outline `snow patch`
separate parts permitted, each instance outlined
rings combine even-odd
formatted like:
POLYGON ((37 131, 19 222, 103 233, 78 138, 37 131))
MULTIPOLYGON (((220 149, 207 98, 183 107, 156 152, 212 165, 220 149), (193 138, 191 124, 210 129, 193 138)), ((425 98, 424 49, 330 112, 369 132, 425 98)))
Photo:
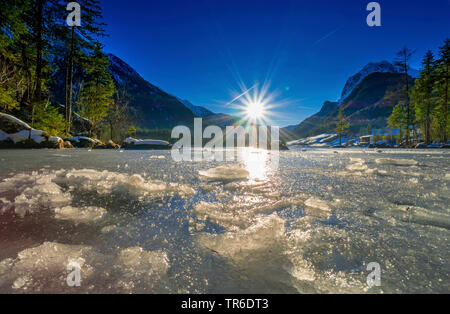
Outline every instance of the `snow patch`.
POLYGON ((381 73, 395 73, 396 71, 395 67, 391 63, 387 61, 383 61, 376 63, 370 63, 365 66, 362 70, 353 76, 347 81, 342 93, 341 98, 339 101, 341 103, 349 96, 350 96, 355 87, 362 82, 364 78, 365 78, 371 74, 376 72, 381 73))
POLYGON ((17 118, 13 116, 7 114, 1 113, 0 112, 0 116, 1 118, 9 120, 10 122, 17 125, 26 130, 30 130, 31 128, 28 124, 17 118))
POLYGON ((323 211, 330 212, 331 210, 331 209, 326 201, 321 200, 317 198, 312 197, 305 201, 305 205, 308 207, 321 210, 323 211))
POLYGON ((32 129, 29 125, 22 121, 12 116, 5 114, 0 113, 0 118, 5 119, 10 121, 8 122, 15 125, 16 130, 21 128, 21 130, 15 133, 8 134, 4 130, 0 130, 0 141, 4 141, 9 140, 13 141, 15 144, 23 142, 29 140, 31 140, 38 144, 48 141, 53 143, 57 143, 63 140, 58 137, 48 137, 44 131, 32 129))
POLYGON ((93 144, 100 144, 101 142, 101 141, 87 137, 81 136, 75 136, 77 137, 73 137, 66 139, 72 142, 80 143, 78 142, 83 141, 89 142, 93 144))
POLYGON ((314 147, 326 147, 330 146, 330 142, 337 139, 338 135, 336 134, 321 134, 319 135, 310 137, 293 141, 287 143, 288 146, 303 145, 308 145, 314 147))
POLYGON ((118 259, 122 265, 125 269, 131 271, 137 275, 141 274, 154 275, 162 275, 166 274, 169 268, 169 260, 166 252, 162 251, 146 251, 140 247, 134 247, 122 250, 119 254, 118 259))
POLYGON ((376 163, 380 165, 385 165, 404 166, 414 166, 418 165, 418 162, 414 160, 410 159, 397 159, 387 158, 383 158, 381 159, 376 159, 376 163))
POLYGON ((450 229, 450 216, 448 213, 435 211, 416 206, 400 205, 396 205, 390 206, 387 210, 376 212, 375 215, 380 217, 389 219, 391 217, 397 220, 407 223, 412 223, 429 226, 434 226, 443 228, 450 229))
POLYGON ((227 227, 233 226, 237 226, 241 227, 245 226, 248 221, 249 217, 245 214, 241 212, 226 211, 224 204, 220 203, 214 203, 200 202, 194 207, 194 211, 197 215, 199 219, 204 220, 209 220, 214 223, 227 227))
POLYGON ((146 140, 135 139, 130 137, 130 138, 125 139, 124 143, 134 145, 146 145, 165 146, 170 146, 170 143, 166 141, 159 140, 145 139, 146 140))
POLYGON ((72 221, 78 223, 86 223, 95 222, 100 220, 106 215, 106 210, 102 208, 98 207, 85 207, 79 208, 70 206, 66 206, 66 207, 54 209, 55 214, 55 218, 59 220, 67 220, 72 221))
POLYGON ((204 171, 198 171, 201 177, 207 180, 227 181, 246 180, 249 176, 249 172, 237 165, 233 166, 223 166, 211 169, 204 171))

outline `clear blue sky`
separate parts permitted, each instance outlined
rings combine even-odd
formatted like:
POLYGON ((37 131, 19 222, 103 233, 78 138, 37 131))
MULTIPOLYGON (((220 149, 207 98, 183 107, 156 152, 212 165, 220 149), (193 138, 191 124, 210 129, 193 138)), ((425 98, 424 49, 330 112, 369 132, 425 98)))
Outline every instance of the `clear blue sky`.
POLYGON ((277 116, 272 118, 278 126, 296 124, 319 110, 325 100, 337 100, 347 79, 370 61, 393 60, 395 52, 405 45, 417 50, 412 65, 419 67, 421 59, 427 49, 437 50, 445 38, 450 36, 450 0, 379 0, 382 10, 382 27, 369 28, 366 23, 368 0, 197 0, 101 0, 109 37, 104 40, 107 51, 115 54, 131 65, 146 79, 169 93, 210 109, 216 112, 235 113, 232 108, 224 106, 239 90, 240 79, 249 87, 269 79, 271 83, 270 91, 277 94, 277 98, 283 105, 277 108, 277 116))

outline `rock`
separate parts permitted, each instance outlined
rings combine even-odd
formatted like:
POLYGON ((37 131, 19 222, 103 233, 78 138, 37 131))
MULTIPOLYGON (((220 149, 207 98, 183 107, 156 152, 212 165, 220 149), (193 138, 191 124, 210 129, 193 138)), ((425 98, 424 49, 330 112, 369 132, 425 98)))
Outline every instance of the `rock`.
POLYGON ((12 116, 6 114, 0 113, 0 130, 8 134, 14 134, 24 130, 30 131, 32 129, 29 125, 22 121, 12 116))
POLYGON ((44 131, 32 129, 29 125, 13 116, 6 114, 0 113, 0 148, 14 149, 19 148, 33 148, 37 149, 41 148, 62 149, 64 148, 64 143, 62 139, 58 137, 54 137, 47 135, 44 131))
POLYGON ((279 150, 282 151, 289 151, 289 149, 287 145, 283 142, 280 142, 279 146, 279 150))
POLYGON ((150 140, 152 139, 145 140, 135 139, 130 137, 125 140, 122 144, 122 148, 130 150, 167 150, 172 148, 172 145, 168 142, 160 140, 150 140))
POLYGON ((427 145, 424 143, 419 143, 414 147, 417 149, 423 149, 427 148, 427 145))
POLYGON ((64 141, 61 138, 57 137, 49 137, 49 146, 48 148, 64 149, 65 147, 64 141), (52 143, 54 144, 51 144, 52 143), (54 147, 51 147, 52 146, 54 147))
POLYGON ((112 141, 110 140, 109 142, 105 144, 103 143, 99 144, 94 147, 94 149, 120 149, 121 147, 120 145, 116 144, 112 141))
MULTIPOLYGON (((84 118, 73 112, 72 113, 72 117, 71 119, 72 123, 70 133, 74 134, 78 136, 88 136, 90 128, 91 130, 93 123, 93 122, 85 118, 84 118)), ((65 106, 61 104, 56 106, 58 110, 61 115, 65 116, 65 106)))
POLYGON ((375 148, 388 148, 391 146, 385 141, 379 141, 375 143, 375 148))
POLYGON ((97 146, 103 145, 101 141, 87 137, 79 136, 75 137, 67 138, 68 142, 69 140, 73 146, 77 148, 94 148, 97 146))
POLYGON ((121 147, 121 146, 117 144, 110 140, 106 145, 106 148, 109 149, 120 149, 121 147))

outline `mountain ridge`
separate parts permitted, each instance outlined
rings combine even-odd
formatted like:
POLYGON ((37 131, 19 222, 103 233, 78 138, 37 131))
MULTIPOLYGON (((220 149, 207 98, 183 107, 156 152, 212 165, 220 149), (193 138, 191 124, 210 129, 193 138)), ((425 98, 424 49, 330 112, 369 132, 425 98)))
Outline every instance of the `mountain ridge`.
POLYGON ((110 61, 110 65, 109 69, 117 89, 125 89, 131 99, 130 106, 138 110, 140 118, 137 124, 142 129, 147 130, 165 128, 171 128, 177 125, 183 125, 192 126, 195 117, 204 118, 204 125, 216 125, 223 127, 235 124, 238 118, 227 114, 215 113, 204 107, 194 105, 188 100, 183 100, 164 91, 146 80, 133 68, 124 61, 112 53, 107 54, 110 61))
POLYGON ((379 62, 371 62, 362 68, 359 72, 352 76, 347 80, 342 92, 341 97, 338 102, 343 102, 351 93, 356 86, 361 83, 364 78, 373 73, 384 73, 388 72, 392 73, 396 72, 395 67, 389 62, 384 60, 379 62))
POLYGON ((120 58, 110 53, 107 55, 110 62, 109 70, 112 76, 117 89, 121 90, 125 90, 130 98, 130 106, 136 109, 139 117, 137 123, 139 127, 145 129, 166 128, 170 128, 183 123, 192 122, 195 116, 193 112, 180 102, 177 97, 173 96, 147 81, 133 68, 120 58))
MULTIPOLYGON (((403 74, 397 72, 394 66, 385 60, 380 62, 370 63, 365 66, 357 73, 348 79, 341 94, 341 99, 335 102, 331 101, 325 101, 319 112, 309 117, 296 126, 290 126, 282 129, 282 135, 287 140, 293 140, 314 135, 333 132, 336 126, 337 116, 340 107, 343 107, 345 115, 350 123, 350 132, 356 133, 362 129, 370 127, 383 128, 387 126, 387 119, 392 112, 393 107, 397 104, 401 97, 400 92, 402 88, 403 78, 403 74)), ((411 86, 415 83, 411 76, 411 86)), ((412 75, 417 71, 411 70, 412 75)))
POLYGON ((204 118, 207 117, 217 114, 204 107, 200 106, 196 106, 192 104, 189 100, 183 100, 179 98, 178 98, 180 101, 182 103, 189 109, 198 117, 204 118))

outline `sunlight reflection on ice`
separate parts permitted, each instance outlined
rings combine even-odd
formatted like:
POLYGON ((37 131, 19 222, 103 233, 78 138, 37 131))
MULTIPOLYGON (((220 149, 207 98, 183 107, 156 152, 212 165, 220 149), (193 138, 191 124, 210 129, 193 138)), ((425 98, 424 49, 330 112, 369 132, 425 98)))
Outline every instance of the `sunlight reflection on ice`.
POLYGON ((262 181, 267 180, 268 160, 268 151, 254 148, 249 148, 247 149, 243 149, 239 156, 244 164, 246 169, 249 173, 249 178, 256 181, 257 180, 262 181))

